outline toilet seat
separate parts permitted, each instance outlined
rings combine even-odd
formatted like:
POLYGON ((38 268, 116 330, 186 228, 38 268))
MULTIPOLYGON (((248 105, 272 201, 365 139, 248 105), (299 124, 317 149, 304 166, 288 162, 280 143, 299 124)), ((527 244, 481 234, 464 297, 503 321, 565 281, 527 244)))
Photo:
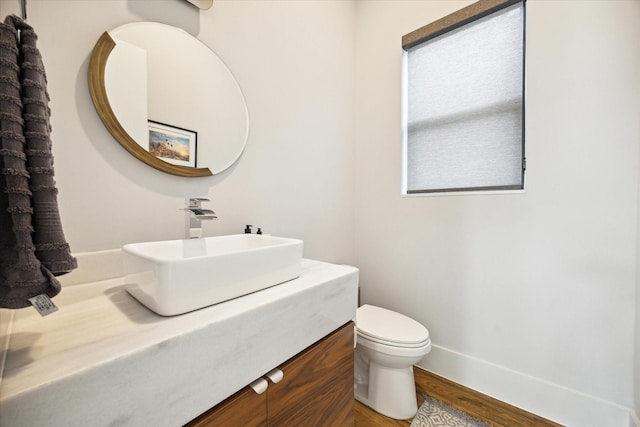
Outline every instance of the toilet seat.
POLYGON ((406 348, 420 348, 425 346, 430 343, 430 337, 420 342, 414 343, 401 343, 394 341, 381 339, 374 337, 368 335, 359 331, 357 333, 359 339, 363 339, 371 342, 393 347, 406 348))
POLYGON ((357 345, 370 349, 381 354, 402 358, 410 358, 417 357, 420 359, 431 351, 431 343, 428 339, 426 343, 419 347, 414 347, 391 345, 381 343, 367 339, 362 339, 362 336, 358 336, 357 345))
POLYGON ((356 310, 356 327, 358 336, 366 340, 384 345, 395 347, 410 348, 419 348, 430 344, 429 332, 423 325, 413 319, 396 312, 379 307, 368 305, 363 305, 356 310))

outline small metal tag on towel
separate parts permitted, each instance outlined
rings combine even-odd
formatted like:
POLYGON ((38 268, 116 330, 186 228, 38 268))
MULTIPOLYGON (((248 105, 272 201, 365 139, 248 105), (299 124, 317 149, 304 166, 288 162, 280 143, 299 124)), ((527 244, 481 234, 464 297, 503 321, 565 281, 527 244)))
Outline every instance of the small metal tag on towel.
POLYGON ((45 294, 41 294, 36 296, 28 299, 34 307, 42 317, 46 316, 59 310, 58 308, 49 297, 45 294))

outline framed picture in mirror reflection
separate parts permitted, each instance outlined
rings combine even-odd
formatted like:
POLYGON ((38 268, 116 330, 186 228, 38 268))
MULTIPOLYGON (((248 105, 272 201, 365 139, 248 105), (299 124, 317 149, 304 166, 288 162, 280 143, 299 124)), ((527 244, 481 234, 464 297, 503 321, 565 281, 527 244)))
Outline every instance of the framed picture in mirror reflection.
POLYGON ((192 167, 196 167, 197 163, 196 159, 197 155, 197 132, 179 127, 150 120, 148 120, 149 138, 149 153, 157 157, 166 162, 181 166, 192 167))

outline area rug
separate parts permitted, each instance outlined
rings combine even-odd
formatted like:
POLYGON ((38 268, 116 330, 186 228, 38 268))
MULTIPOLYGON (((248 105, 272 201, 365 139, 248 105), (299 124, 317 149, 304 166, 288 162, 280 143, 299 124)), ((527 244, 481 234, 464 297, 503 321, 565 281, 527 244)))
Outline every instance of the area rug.
POLYGON ((424 396, 425 400, 412 421, 411 427, 439 427, 443 426, 450 427, 491 427, 490 425, 471 416, 457 409, 447 405, 428 396, 424 396))

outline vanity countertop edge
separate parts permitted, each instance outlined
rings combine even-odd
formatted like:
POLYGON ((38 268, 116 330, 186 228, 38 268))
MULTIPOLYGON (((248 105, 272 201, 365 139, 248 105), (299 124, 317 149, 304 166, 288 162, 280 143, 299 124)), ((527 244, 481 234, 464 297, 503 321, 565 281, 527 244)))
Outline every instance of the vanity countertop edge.
POLYGON ((42 319, 34 309, 0 310, 5 327, 0 329, 0 361, 4 359, 4 371, 0 376, 0 425, 37 427, 46 425, 91 426, 131 426, 150 425, 175 427, 186 423, 354 318, 357 305, 358 268, 303 259, 301 277, 248 295, 178 316, 162 317, 148 310, 126 292, 124 276, 66 287, 54 300, 60 311, 42 319), (11 324, 7 329, 5 320, 12 318, 11 324))

